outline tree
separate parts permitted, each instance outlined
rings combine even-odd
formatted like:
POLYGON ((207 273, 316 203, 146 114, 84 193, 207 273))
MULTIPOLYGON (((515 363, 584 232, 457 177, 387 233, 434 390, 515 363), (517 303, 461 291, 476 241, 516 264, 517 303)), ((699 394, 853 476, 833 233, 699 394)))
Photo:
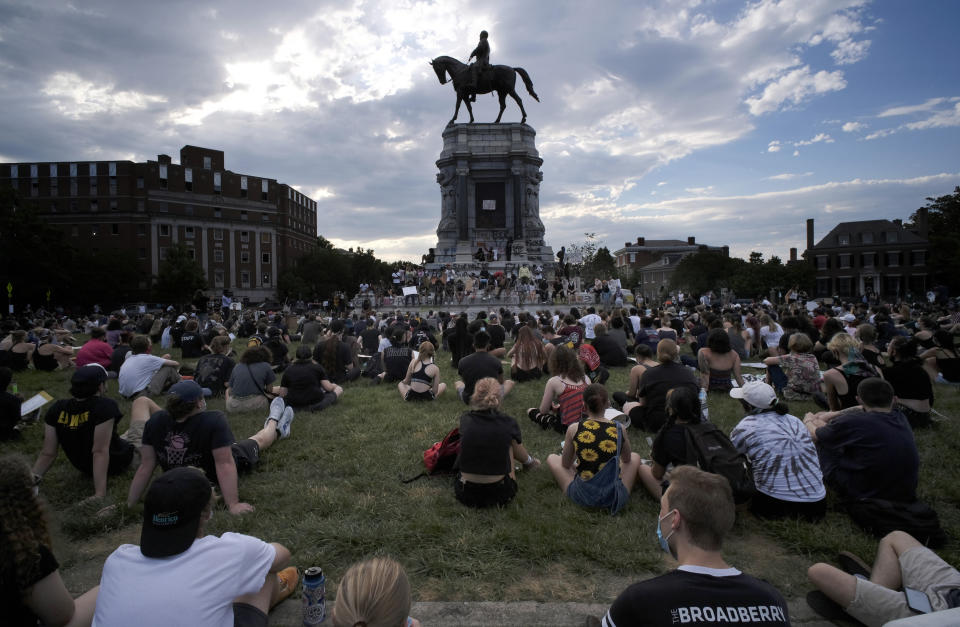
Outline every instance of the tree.
POLYGON ((956 245, 960 237, 960 186, 956 186, 953 194, 935 198, 927 197, 927 205, 911 214, 909 228, 918 229, 921 209, 925 209, 927 213, 928 236, 930 247, 928 266, 932 269, 935 280, 948 286, 953 293, 960 288, 960 248, 956 245))
POLYGON ((710 290, 717 290, 728 287, 737 270, 735 266, 746 263, 739 259, 731 258, 718 251, 704 250, 686 256, 678 264, 671 278, 671 289, 681 289, 693 294, 702 294, 710 290))
POLYGON ((167 249, 166 258, 160 265, 154 288, 155 297, 162 302, 174 304, 185 304, 189 302, 197 289, 203 290, 207 288, 207 283, 203 269, 189 254, 187 247, 181 244, 177 244, 167 249))

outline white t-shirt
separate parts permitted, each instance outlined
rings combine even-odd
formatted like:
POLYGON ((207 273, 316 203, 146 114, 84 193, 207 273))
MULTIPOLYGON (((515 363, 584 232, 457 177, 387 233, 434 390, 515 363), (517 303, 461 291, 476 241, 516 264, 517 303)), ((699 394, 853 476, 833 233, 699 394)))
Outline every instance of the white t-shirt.
POLYGON ((123 397, 129 397, 147 387, 155 373, 162 367, 165 360, 163 358, 145 353, 139 354, 129 354, 121 366, 118 376, 119 392, 123 397))
POLYGON ((774 323, 776 331, 770 331, 769 324, 762 325, 760 328, 760 335, 766 344, 768 348, 774 348, 778 346, 780 340, 783 335, 783 329, 778 323, 774 323))
POLYGON ((185 553, 165 558, 148 558, 141 553, 139 545, 123 544, 109 556, 104 564, 93 622, 94 626, 142 627, 211 626, 233 627, 234 621, 232 603, 238 596, 259 592, 276 555, 275 547, 254 537, 228 532, 219 537, 210 535, 197 539, 185 553))
POLYGON ((747 456, 753 468, 754 480, 757 490, 769 496, 783 501, 798 502, 814 502, 823 499, 826 494, 816 448, 804 424, 797 418, 789 414, 780 415, 773 410, 759 414, 748 415, 733 429, 730 438, 735 447, 747 456))
POLYGON ((585 339, 595 339, 594 326, 602 321, 602 320, 598 314, 588 314, 579 320, 585 327, 585 339))

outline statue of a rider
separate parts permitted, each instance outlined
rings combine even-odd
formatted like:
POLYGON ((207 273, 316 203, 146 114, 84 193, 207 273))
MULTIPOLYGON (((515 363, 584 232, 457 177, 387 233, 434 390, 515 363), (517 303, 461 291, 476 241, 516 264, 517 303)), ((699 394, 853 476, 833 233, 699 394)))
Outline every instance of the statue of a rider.
POLYGON ((479 77, 484 70, 489 66, 490 48, 488 41, 487 42, 488 34, 485 30, 480 33, 479 43, 471 53, 468 61, 476 56, 476 62, 470 65, 470 87, 473 91, 470 97, 471 101, 476 101, 476 93, 479 83, 479 77))

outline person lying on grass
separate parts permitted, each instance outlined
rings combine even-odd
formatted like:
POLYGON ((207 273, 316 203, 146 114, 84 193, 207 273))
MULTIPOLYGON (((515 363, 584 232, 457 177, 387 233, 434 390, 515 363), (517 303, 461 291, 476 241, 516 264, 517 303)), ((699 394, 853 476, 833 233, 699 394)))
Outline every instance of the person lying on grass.
POLYGON ((207 411, 205 398, 210 390, 202 388, 193 381, 187 380, 171 386, 165 410, 156 411, 145 423, 140 463, 129 490, 127 506, 131 507, 140 499, 158 463, 164 471, 181 466, 195 466, 202 469, 211 483, 219 485, 225 503, 232 515, 253 511, 253 506, 239 500, 238 471, 249 471, 258 464, 261 452, 270 447, 277 439, 289 437, 294 409, 285 406, 283 399, 278 397, 272 401, 269 414, 262 429, 248 439, 236 442, 222 411, 207 411))
POLYGON ((523 445, 519 426, 514 418, 500 412, 501 396, 501 385, 497 379, 487 376, 476 383, 471 399, 472 410, 460 416, 461 451, 459 457, 460 470, 454 481, 455 496, 463 504, 473 507, 504 506, 512 500, 517 491, 513 459, 521 462, 526 469, 534 469, 540 466, 540 461, 532 456, 523 445))
POLYGON ((62 447, 67 458, 76 469, 94 479, 94 500, 106 497, 108 475, 116 475, 126 470, 131 464, 140 448, 144 425, 151 409, 160 409, 147 397, 136 398, 132 406, 130 428, 122 435, 117 435, 117 426, 123 415, 115 401, 104 396, 108 377, 106 369, 98 363, 76 368, 71 377, 70 399, 62 399, 53 403, 45 415, 43 447, 32 469, 38 483, 56 460, 58 451, 62 447))
POLYGON ((585 507, 609 509, 611 514, 615 514, 627 504, 641 464, 641 457, 632 451, 626 431, 617 422, 607 419, 604 414, 609 405, 607 389, 599 384, 590 384, 582 394, 588 413, 586 420, 573 423, 567 428, 562 455, 552 454, 547 457, 547 463, 562 491, 574 502, 585 507))

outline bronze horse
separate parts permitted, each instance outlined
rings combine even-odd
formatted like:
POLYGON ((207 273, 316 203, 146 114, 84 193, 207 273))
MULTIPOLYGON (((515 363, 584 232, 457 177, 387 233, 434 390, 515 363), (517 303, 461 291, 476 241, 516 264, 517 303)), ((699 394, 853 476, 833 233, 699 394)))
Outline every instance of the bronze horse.
POLYGON ((484 94, 496 91, 499 97, 500 111, 494 123, 499 123, 506 106, 505 98, 508 94, 517 102, 522 113, 521 123, 526 122, 526 113, 521 99, 515 91, 516 75, 520 75, 529 94, 539 102, 539 98, 535 92, 530 77, 523 68, 500 65, 489 66, 478 78, 476 90, 469 86, 469 66, 449 56, 441 56, 429 61, 441 84, 446 84, 448 72, 457 95, 455 114, 448 124, 453 124, 457 118, 461 102, 465 103, 470 115, 470 122, 475 122, 469 98, 471 94, 484 94))

